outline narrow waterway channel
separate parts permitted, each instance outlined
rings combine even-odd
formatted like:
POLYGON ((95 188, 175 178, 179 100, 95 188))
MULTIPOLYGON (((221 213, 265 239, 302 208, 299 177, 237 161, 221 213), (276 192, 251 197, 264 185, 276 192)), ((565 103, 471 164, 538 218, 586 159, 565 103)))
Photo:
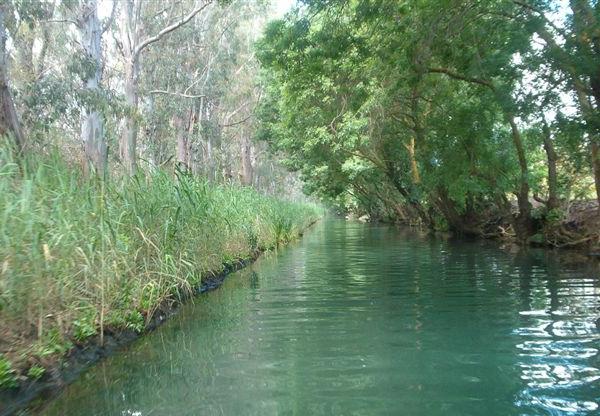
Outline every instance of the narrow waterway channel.
POLYGON ((44 415, 367 415, 553 415, 600 414, 600 281, 595 264, 574 262, 547 250, 510 251, 490 242, 451 241, 393 227, 329 220, 317 224, 302 240, 227 278, 222 287, 185 306, 172 320, 118 354, 92 368, 39 412, 44 415))

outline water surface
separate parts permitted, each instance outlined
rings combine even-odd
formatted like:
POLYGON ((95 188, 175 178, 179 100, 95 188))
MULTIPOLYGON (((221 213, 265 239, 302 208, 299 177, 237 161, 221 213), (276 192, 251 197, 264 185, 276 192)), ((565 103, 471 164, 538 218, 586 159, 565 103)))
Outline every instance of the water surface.
POLYGON ((600 415, 600 282, 596 266, 588 263, 570 263, 549 250, 505 251, 495 243, 450 241, 392 227, 330 220, 317 224, 299 243, 263 258, 250 267, 227 278, 223 286, 185 306, 176 317, 151 334, 88 371, 42 411, 42 415, 445 415, 600 415))

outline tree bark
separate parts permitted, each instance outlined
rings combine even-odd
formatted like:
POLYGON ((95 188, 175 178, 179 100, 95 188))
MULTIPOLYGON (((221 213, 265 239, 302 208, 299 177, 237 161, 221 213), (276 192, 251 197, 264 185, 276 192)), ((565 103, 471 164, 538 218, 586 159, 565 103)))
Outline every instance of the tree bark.
POLYGON ((122 160, 129 175, 135 175, 137 168, 137 151, 138 117, 137 113, 139 97, 137 92, 138 64, 130 59, 126 62, 125 77, 125 97, 129 112, 124 119, 124 125, 120 145, 120 155, 122 160))
POLYGON ((106 173, 107 161, 107 146, 104 134, 103 120, 95 102, 100 91, 100 85, 102 58, 101 41, 102 30, 97 10, 97 0, 81 0, 80 9, 81 14, 78 20, 81 42, 87 61, 94 69, 90 69, 84 83, 84 87, 88 94, 88 102, 83 106, 81 114, 81 131, 80 136, 86 159, 86 169, 88 173, 93 172, 103 177, 106 173))
POLYGON ((0 4, 0 136, 10 136, 14 143, 16 150, 20 154, 24 151, 25 145, 25 140, 22 132, 12 96, 9 86, 8 65, 8 59, 6 49, 6 45, 7 35, 4 24, 4 18, 6 11, 6 5, 0 4))

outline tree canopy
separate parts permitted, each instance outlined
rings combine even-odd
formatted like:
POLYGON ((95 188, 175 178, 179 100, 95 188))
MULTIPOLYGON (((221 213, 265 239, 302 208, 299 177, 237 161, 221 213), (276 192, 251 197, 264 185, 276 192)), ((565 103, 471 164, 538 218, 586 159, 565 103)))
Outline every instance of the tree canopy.
POLYGON ((286 165, 301 172, 307 191, 348 209, 475 234, 497 233, 499 221, 507 221, 521 240, 527 239, 539 231, 543 221, 575 196, 592 198, 600 185, 597 128, 599 98, 595 92, 600 75, 598 55, 593 52, 600 42, 599 7, 597 2, 571 0, 567 9, 556 1, 473 1, 311 0, 302 2, 291 14, 269 24, 258 46, 268 96, 261 105, 261 138, 288 155, 286 165))

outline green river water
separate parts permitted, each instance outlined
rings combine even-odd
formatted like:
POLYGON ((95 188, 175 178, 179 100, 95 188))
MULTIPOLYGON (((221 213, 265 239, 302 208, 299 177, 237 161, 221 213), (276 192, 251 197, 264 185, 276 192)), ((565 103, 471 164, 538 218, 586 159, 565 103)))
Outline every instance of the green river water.
POLYGON ((39 412, 44 415, 405 415, 600 415, 600 280, 596 264, 568 261, 569 257, 545 250, 518 251, 501 248, 497 243, 453 241, 393 227, 329 220, 316 224, 299 243, 265 256, 244 270, 228 277, 221 288, 195 299, 162 327, 89 370, 39 412))

